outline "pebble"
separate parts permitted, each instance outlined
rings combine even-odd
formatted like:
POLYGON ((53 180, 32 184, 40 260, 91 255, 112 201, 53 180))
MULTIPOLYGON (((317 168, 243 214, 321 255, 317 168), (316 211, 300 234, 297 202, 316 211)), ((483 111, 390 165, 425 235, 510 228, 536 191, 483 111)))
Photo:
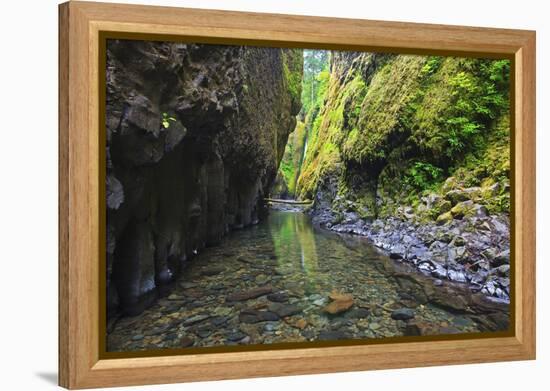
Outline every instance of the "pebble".
POLYGON ((240 341, 241 340, 246 337, 246 334, 243 333, 239 331, 236 331, 226 336, 227 340, 234 342, 240 341))
POLYGON ((412 309, 408 308, 401 308, 392 312, 391 317, 396 320, 406 320, 414 318, 415 314, 415 313, 412 309))

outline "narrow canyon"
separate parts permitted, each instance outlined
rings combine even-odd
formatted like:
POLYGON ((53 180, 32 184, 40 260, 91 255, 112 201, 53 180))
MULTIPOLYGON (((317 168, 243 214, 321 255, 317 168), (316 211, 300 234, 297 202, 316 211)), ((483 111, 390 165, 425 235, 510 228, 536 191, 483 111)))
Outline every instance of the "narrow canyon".
POLYGON ((510 276, 510 134, 509 61, 486 59, 139 41, 110 40, 107 49, 107 285, 108 351, 127 351, 151 349, 505 331, 509 328, 510 276))

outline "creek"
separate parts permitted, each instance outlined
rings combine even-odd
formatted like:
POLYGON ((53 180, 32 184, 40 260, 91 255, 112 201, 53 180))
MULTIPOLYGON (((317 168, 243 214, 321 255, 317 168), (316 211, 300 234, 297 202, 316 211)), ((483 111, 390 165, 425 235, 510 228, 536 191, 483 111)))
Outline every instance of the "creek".
POLYGON ((375 247, 366 238, 331 232, 314 226, 308 216, 295 207, 290 211, 272 210, 267 218, 254 226, 230 233, 219 246, 207 248, 197 255, 180 276, 169 296, 162 298, 138 316, 121 318, 108 333, 108 351, 130 351, 169 348, 220 346, 240 344, 263 344, 326 340, 383 338, 400 336, 467 333, 506 330, 509 324, 508 306, 472 292, 465 285, 435 279, 423 275, 406 264, 395 261, 375 247), (334 298, 340 300, 345 295, 344 305, 328 306, 334 298))

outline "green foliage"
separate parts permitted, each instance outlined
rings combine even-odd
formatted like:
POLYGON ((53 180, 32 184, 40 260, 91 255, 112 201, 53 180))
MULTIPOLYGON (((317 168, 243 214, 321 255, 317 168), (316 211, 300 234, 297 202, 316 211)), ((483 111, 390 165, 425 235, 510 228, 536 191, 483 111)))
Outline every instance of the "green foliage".
POLYGON ((325 91, 320 91, 324 81, 328 81, 329 76, 328 67, 328 62, 329 52, 325 50, 304 50, 303 55, 304 66, 303 70, 302 93, 302 112, 305 116, 317 102, 318 97, 323 95, 325 91))
MULTIPOLYGON (((469 150, 483 148, 485 135, 492 121, 502 113, 509 111, 509 81, 510 65, 508 60, 464 59, 447 58, 440 64, 441 72, 424 72, 424 78, 421 84, 421 91, 417 92, 415 98, 408 108, 408 122, 411 126, 415 140, 437 160, 446 161, 451 164, 463 158, 469 150)), ((432 69, 431 61, 428 61, 423 69, 432 69)))
POLYGON ((441 178, 444 171, 440 168, 435 166, 430 163, 425 162, 417 161, 407 170, 407 174, 404 182, 418 190, 425 190, 434 186, 441 178))
POLYGON ((169 128, 171 120, 173 122, 176 122, 176 118, 169 116, 168 113, 164 112, 162 114, 161 124, 165 129, 169 128))
POLYGON ((440 67, 443 61, 443 57, 437 56, 430 56, 422 68, 421 71, 422 76, 426 77, 431 75, 435 73, 440 67))

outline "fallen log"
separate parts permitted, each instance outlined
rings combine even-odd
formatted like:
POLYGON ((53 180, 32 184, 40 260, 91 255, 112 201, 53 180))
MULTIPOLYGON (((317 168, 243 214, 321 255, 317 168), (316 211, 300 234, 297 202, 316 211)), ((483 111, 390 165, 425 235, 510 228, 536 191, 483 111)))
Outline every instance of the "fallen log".
POLYGON ((297 200, 291 200, 277 199, 265 198, 264 201, 274 203, 281 203, 299 205, 303 205, 312 204, 313 202, 314 201, 308 200, 301 201, 297 200))

